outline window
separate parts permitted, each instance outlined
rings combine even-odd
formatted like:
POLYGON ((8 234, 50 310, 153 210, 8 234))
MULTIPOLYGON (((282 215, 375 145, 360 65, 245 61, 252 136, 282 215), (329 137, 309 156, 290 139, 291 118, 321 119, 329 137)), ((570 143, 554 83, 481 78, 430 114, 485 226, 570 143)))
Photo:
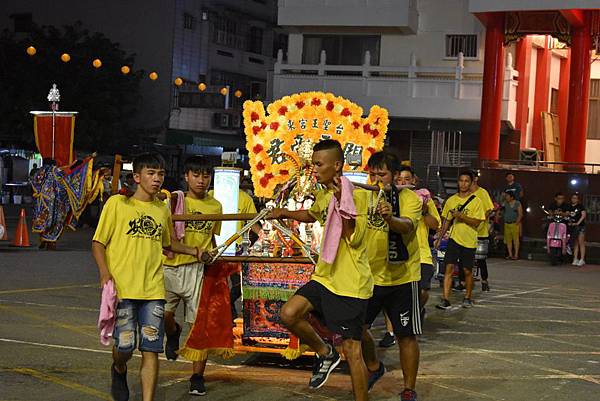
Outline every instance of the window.
POLYGON ((247 46, 246 51, 258 54, 262 54, 263 33, 263 29, 254 26, 249 28, 249 32, 247 46))
POLYGON ((445 57, 450 58, 457 58, 460 52, 462 52, 465 58, 478 58, 478 36, 475 34, 460 34, 458 35, 446 35, 445 57))
POLYGON ((14 32, 16 33, 23 32, 27 32, 25 33, 31 32, 33 23, 32 17, 32 13, 21 13, 19 14, 15 14, 11 15, 14 25, 14 32))
POLYGON ((321 49, 326 51, 326 63, 330 65, 363 65, 365 52, 368 50, 371 56, 371 65, 379 65, 380 43, 380 36, 342 35, 305 35, 303 43, 303 64, 319 64, 321 49))
POLYGON ((284 59, 287 59, 288 39, 288 38, 287 34, 275 34, 274 36, 273 51, 273 58, 277 58, 277 53, 280 48, 283 52, 284 59))
POLYGON ((213 35, 213 42, 217 44, 243 50, 245 48, 245 37, 241 33, 242 30, 240 25, 234 20, 220 16, 214 18, 213 35))
POLYGON ((194 16, 188 13, 184 13, 184 29, 194 30, 194 23, 195 21, 194 16))
POLYGON ((589 110, 588 117, 588 122, 587 139, 600 139, 600 79, 591 79, 590 86, 589 110))

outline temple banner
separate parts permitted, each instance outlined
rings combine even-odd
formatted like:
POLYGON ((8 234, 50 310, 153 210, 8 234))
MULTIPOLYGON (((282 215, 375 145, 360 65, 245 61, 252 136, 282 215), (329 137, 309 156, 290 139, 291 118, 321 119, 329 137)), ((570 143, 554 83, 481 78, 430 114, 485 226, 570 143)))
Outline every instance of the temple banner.
POLYGON ((316 92, 305 92, 284 97, 270 104, 266 115, 263 103, 259 101, 246 101, 243 107, 244 124, 255 195, 268 198, 272 197, 276 186, 287 182, 303 167, 298 153, 306 142, 314 144, 324 139, 334 139, 340 142, 344 150, 346 163, 344 167, 345 171, 363 171, 371 154, 383 148, 389 120, 387 110, 376 105, 371 108, 368 116, 363 118, 363 109, 355 103, 330 93, 316 92))
POLYGON ((53 158, 56 162, 57 166, 66 166, 71 164, 74 160, 73 149, 75 118, 76 112, 58 112, 54 113, 54 119, 52 112, 32 111, 31 113, 34 117, 34 132, 36 145, 43 158, 53 158))

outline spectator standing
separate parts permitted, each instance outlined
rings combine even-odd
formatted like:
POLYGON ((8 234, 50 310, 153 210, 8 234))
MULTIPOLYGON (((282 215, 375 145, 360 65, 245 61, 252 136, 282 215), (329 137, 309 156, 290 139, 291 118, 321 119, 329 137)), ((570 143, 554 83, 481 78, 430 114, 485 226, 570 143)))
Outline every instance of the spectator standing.
POLYGON ((520 225, 523 215, 522 205, 519 201, 515 199, 515 191, 510 190, 506 190, 504 197, 505 197, 502 207, 502 215, 504 222, 504 241, 507 247, 508 254, 507 259, 517 260, 519 256, 519 250, 520 244, 519 237, 520 225))
POLYGON ((569 224, 571 233, 571 238, 573 245, 573 266, 581 266, 585 265, 585 220, 587 216, 587 212, 584 206, 579 202, 581 202, 579 193, 574 193, 571 197, 571 204, 568 209, 568 213, 570 214, 572 220, 569 224))
POLYGON ((504 192, 509 191, 513 191, 515 195, 515 199, 520 202, 524 196, 524 191, 522 185, 515 181, 515 177, 514 173, 510 172, 509 171, 506 175, 507 186, 504 192))

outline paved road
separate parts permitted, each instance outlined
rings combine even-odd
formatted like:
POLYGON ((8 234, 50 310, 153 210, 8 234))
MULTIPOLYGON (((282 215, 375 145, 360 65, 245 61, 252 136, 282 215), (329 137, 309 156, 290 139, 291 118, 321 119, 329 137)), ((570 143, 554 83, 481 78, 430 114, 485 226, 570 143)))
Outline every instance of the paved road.
MULTIPOLYGON (((510 400, 597 401, 600 396, 600 266, 590 266, 580 269, 565 266, 553 267, 537 262, 510 262, 495 260, 491 263, 491 293, 476 293, 476 307, 470 310, 456 309, 444 312, 433 309, 433 303, 438 300, 439 289, 434 290, 421 343, 422 357, 418 385, 419 399, 423 401, 510 400)), ((100 345, 95 325, 98 312, 99 295, 96 270, 89 251, 90 229, 65 235, 58 252, 14 249, 0 242, 0 396, 0 400, 109 400, 109 349, 100 345)), ((344 367, 337 371, 323 389, 309 392, 307 385, 311 360, 306 359, 290 364, 280 358, 246 354, 227 362, 211 361, 206 375, 209 400, 351 400, 350 380, 344 367)), ((189 364, 162 360, 157 400, 186 400, 195 398, 187 395, 189 364)), ((396 348, 379 351, 389 371, 371 393, 371 400, 397 400, 402 377, 396 348)), ((140 399, 137 371, 140 358, 135 358, 129 370, 133 401, 140 399)))

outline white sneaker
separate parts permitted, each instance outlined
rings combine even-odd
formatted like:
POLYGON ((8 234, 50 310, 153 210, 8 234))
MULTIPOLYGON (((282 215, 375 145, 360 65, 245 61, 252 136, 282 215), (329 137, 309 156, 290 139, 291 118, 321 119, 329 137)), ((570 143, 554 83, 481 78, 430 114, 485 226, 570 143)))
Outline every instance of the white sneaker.
POLYGON ((582 259, 580 259, 578 263, 578 266, 581 267, 585 265, 585 261, 582 259))
POLYGON ((579 259, 573 259, 572 265, 575 266, 579 266, 579 259))

